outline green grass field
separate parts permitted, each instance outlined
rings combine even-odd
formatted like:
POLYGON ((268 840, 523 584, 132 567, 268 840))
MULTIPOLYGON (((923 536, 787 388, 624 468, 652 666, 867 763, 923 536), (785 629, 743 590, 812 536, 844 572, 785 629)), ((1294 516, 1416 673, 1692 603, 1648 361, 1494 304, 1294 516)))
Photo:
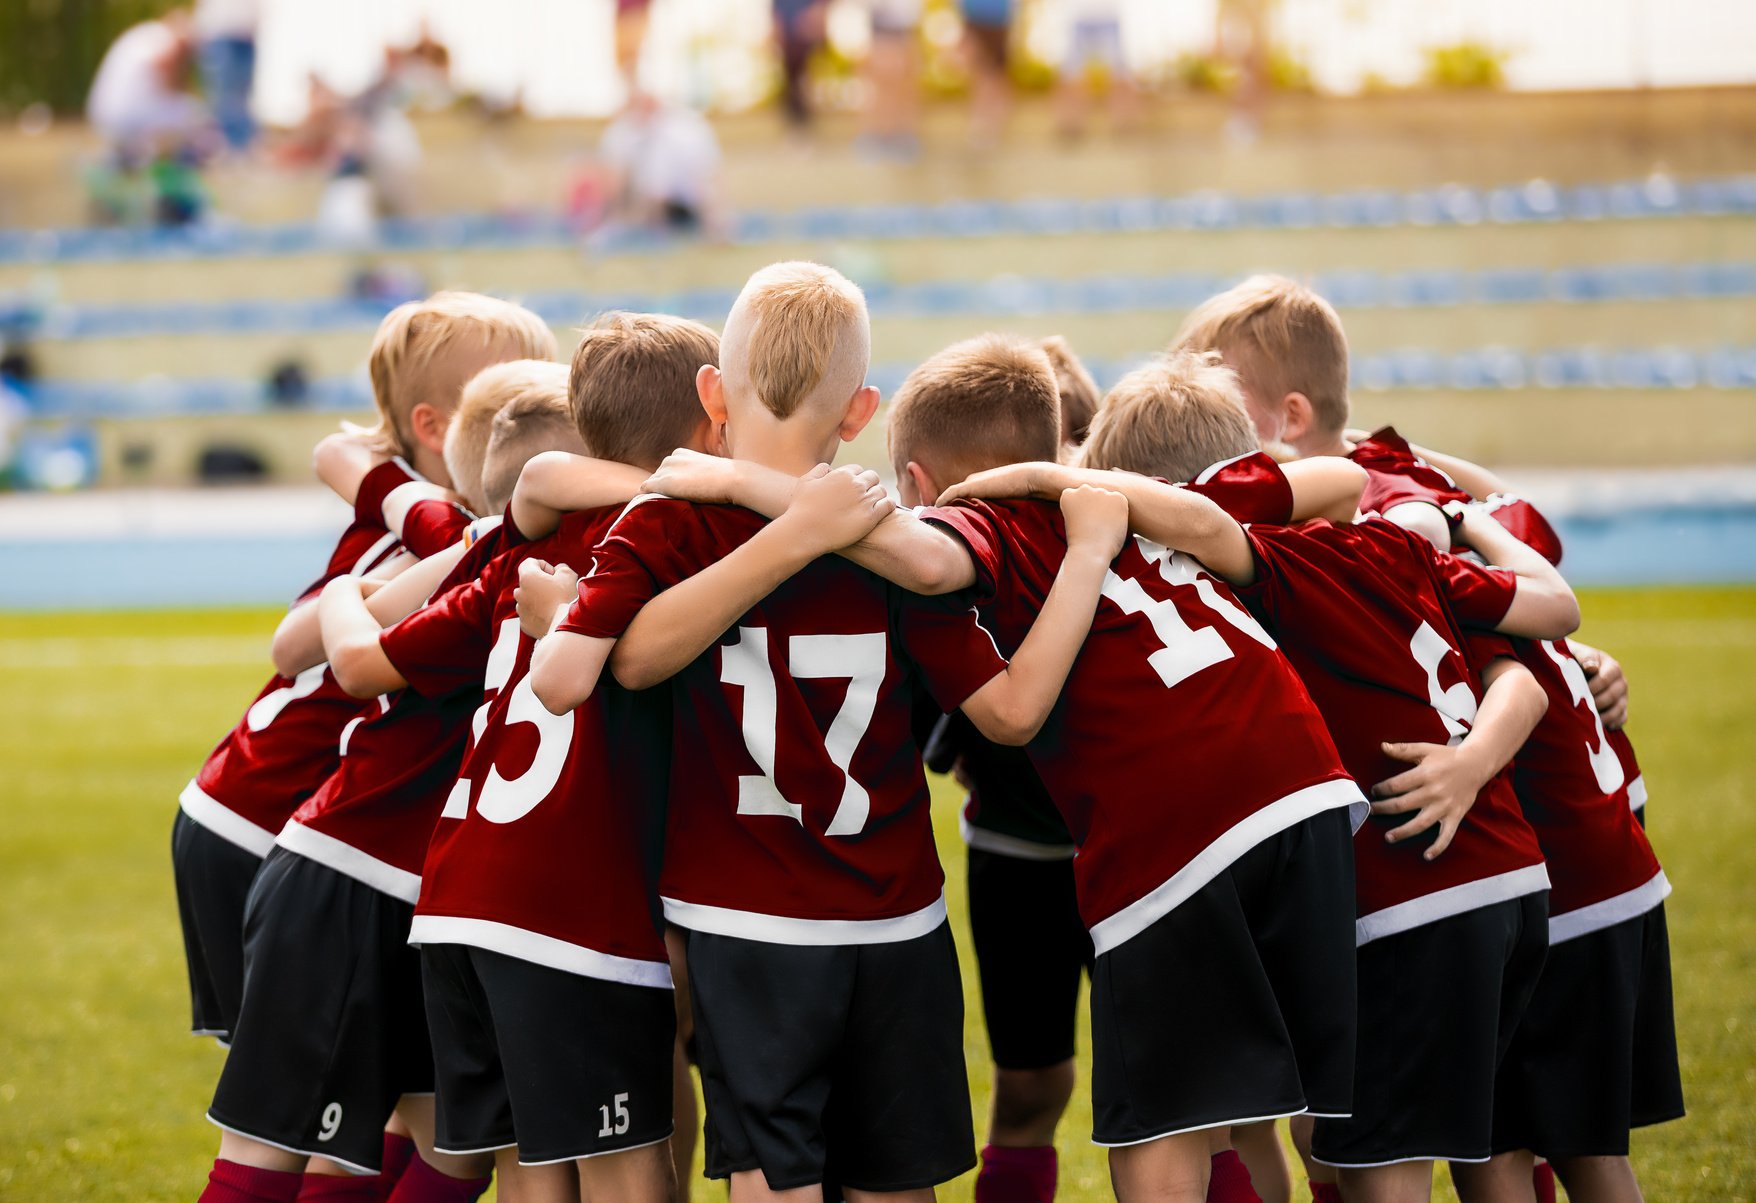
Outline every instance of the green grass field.
MULTIPOLYGON (((201 1117, 223 1054, 210 1043, 186 1037, 187 1001, 169 867, 169 834, 177 792, 261 681, 273 615, 253 612, 0 617, 0 891, 0 1200, 112 1203, 195 1199, 217 1140, 201 1117)), ((1614 650, 1627 665, 1636 690, 1634 730, 1651 790, 1651 831, 1677 890, 1669 904, 1689 1119, 1636 1137, 1635 1158, 1651 1200, 1756 1199, 1756 770, 1747 754, 1749 690, 1756 679, 1756 589, 1600 591, 1586 597, 1587 638, 1614 650)), ((1063 1200, 1107 1198, 1104 1160, 1088 1142, 1089 1111, 1078 1101, 1061 1131, 1063 1200)), ((968 956, 953 790, 940 788, 936 811, 960 943, 968 956)), ((970 972, 966 1048, 979 1112, 987 1106, 986 1048, 970 972)), ((968 1178, 942 1192, 945 1199, 968 1200, 968 1178)), ((716 1186, 697 1184, 697 1198, 724 1197, 716 1186)))

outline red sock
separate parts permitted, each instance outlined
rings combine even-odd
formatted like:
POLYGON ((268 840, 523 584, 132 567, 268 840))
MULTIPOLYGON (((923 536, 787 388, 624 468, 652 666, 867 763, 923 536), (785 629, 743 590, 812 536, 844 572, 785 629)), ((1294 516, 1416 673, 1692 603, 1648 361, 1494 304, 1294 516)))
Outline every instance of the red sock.
POLYGON ((317 1174, 308 1173, 303 1176, 303 1182, 297 1198, 298 1202, 317 1201, 324 1203, 382 1203, 384 1196, 384 1185, 380 1175, 317 1174))
POLYGON ((386 1131, 383 1137, 382 1169, 380 1175, 380 1200, 387 1200, 396 1183, 416 1156, 417 1146, 411 1138, 386 1131))
POLYGON ((975 1203, 1050 1203, 1054 1199, 1057 1176, 1057 1155, 1053 1146, 1023 1148, 999 1147, 990 1144, 982 1149, 980 1170, 975 1185, 975 1203))
POLYGON ((1342 1203, 1342 1198, 1337 1184, 1313 1182, 1309 1183, 1313 1203, 1342 1203))
POLYGON ((300 1173, 262 1169, 223 1159, 216 1159, 206 1186, 197 1203, 294 1203, 299 1193, 302 1177, 300 1173))
POLYGON ((474 1203, 488 1188, 492 1180, 491 1176, 477 1179, 460 1179, 451 1177, 434 1168, 418 1156, 412 1159, 388 1197, 388 1203, 474 1203))
POLYGON ((1539 1203, 1556 1203, 1556 1178, 1552 1164, 1545 1161, 1535 1165, 1533 1169, 1533 1184, 1535 1196, 1539 1203))
POLYGON ((1235 1150, 1228 1149, 1212 1155, 1210 1166, 1210 1181, 1206 1198, 1209 1203, 1263 1203, 1255 1190, 1248 1170, 1235 1150))

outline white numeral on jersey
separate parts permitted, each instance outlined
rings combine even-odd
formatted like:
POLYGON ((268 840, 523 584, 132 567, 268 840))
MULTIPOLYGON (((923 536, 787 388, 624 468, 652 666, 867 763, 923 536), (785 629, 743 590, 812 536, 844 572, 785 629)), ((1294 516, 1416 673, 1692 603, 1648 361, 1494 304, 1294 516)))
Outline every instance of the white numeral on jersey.
POLYGON ((343 1108, 339 1102, 329 1102, 321 1114, 318 1136, 319 1142, 327 1142, 334 1138, 339 1130, 343 1114, 343 1108))
POLYGON ((1626 778, 1620 759, 1610 745, 1583 669, 1567 648, 1559 642, 1543 642, 1538 645, 1560 669, 1576 706, 1583 704, 1592 717, 1595 730, 1595 748, 1590 742, 1586 746, 1586 753, 1598 787, 1605 794, 1613 793, 1622 787, 1626 778))
MULTIPOLYGON (((572 712, 558 716, 550 714, 535 697, 528 676, 513 688, 504 716, 505 727, 527 722, 536 728, 538 744, 527 771, 514 778, 503 777, 496 766, 491 766, 478 798, 477 809, 484 819, 497 823, 511 823, 525 816, 547 797, 562 775, 575 724, 572 712)), ((483 685, 486 698, 472 718, 472 745, 479 742, 496 695, 505 688, 516 666, 521 636, 517 618, 503 620, 485 667, 483 685)), ((462 777, 453 786, 440 817, 458 819, 468 817, 470 780, 462 777)))
POLYGON ((602 1124, 598 1136, 604 1137, 626 1133, 630 1127, 631 1119, 627 1105, 628 1093, 624 1092, 613 1096, 614 1122, 612 1127, 612 1105, 599 1105, 602 1124))
MULTIPOLYGON (((1201 671, 1232 658, 1234 654, 1218 630, 1211 627, 1196 630, 1189 627, 1173 600, 1152 598, 1135 578, 1123 579, 1110 570, 1104 580, 1101 593, 1127 614, 1144 614, 1163 648, 1149 655, 1148 662, 1167 687, 1173 687, 1201 671)), ((1165 582, 1193 586, 1203 604, 1239 631, 1270 649, 1276 646, 1272 638, 1248 612, 1218 592, 1195 560, 1137 536, 1136 543, 1145 559, 1156 567, 1165 582)))
POLYGON ((1447 743, 1455 745, 1461 742, 1476 717, 1478 701, 1468 680, 1462 680, 1446 689, 1441 687, 1437 670, 1448 655, 1457 651, 1427 622, 1423 622, 1410 640, 1410 652, 1426 674, 1430 703, 1439 716, 1450 737, 1447 743))
POLYGON ((289 684, 263 695, 249 709, 246 716, 246 725, 251 732, 260 731, 274 721, 290 702, 312 695, 321 685, 328 667, 325 662, 300 671, 289 684))
MULTIPOLYGON (((887 638, 882 632, 853 635, 800 635, 789 638, 789 673, 794 679, 845 678, 850 682, 843 703, 823 739, 825 751, 843 774, 844 784, 838 807, 826 830, 827 835, 855 835, 862 830, 869 815, 870 795, 851 775, 851 761, 873 718, 879 688, 887 670, 887 638)), ((743 690, 742 731, 746 746, 762 773, 738 777, 738 813, 745 815, 784 815, 802 823, 802 805, 787 801, 776 783, 778 690, 768 654, 768 628, 739 627, 739 643, 722 648, 721 682, 743 690)))

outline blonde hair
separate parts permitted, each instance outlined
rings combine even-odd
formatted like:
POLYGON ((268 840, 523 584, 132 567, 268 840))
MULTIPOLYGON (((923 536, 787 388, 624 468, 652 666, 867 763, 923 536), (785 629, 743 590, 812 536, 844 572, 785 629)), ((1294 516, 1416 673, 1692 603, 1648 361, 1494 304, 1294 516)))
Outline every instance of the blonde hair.
POLYGON ((568 369, 562 364, 537 361, 516 361, 487 369, 470 382, 472 390, 480 382, 506 399, 491 419, 490 435, 483 455, 480 487, 487 514, 504 512, 525 463, 535 454, 550 450, 562 450, 585 454, 588 449, 572 423, 568 392, 568 369))
POLYGON ((891 459, 899 474, 909 460, 931 465, 947 485, 961 479, 970 472, 1016 462, 1057 460, 1061 430, 1058 388, 1050 361, 1039 344, 1011 336, 987 334, 946 347, 913 370, 890 402, 886 433, 891 459))
POLYGON ((1348 345, 1342 324, 1334 309, 1315 292, 1284 276, 1256 275, 1204 302, 1187 317, 1173 342, 1172 350, 1217 351, 1238 371, 1245 390, 1264 404, 1274 405, 1289 393, 1300 392, 1309 399, 1317 426, 1322 433, 1341 432, 1349 422, 1348 345))
POLYGON ((1128 374, 1111 390, 1099 410, 1079 459, 1085 467, 1123 470, 1180 482, 1194 480, 1209 466, 1259 449, 1259 440, 1244 403, 1235 371, 1222 363, 1217 352, 1171 352, 1128 374))
POLYGON ((1066 339, 1057 334, 1041 339, 1040 346, 1048 358, 1057 380, 1060 407, 1061 439, 1064 444, 1079 445, 1084 442, 1101 399, 1097 385, 1066 339))
POLYGON ((718 365, 720 336, 701 323, 667 315, 615 311, 602 315, 586 328, 572 358, 568 387, 571 414, 576 430, 597 457, 643 467, 656 467, 665 456, 688 443, 708 420, 696 390, 696 374, 703 365, 718 365))
POLYGON ((424 300, 400 305, 384 318, 375 335, 369 357, 369 372, 379 419, 374 429, 384 450, 404 455, 412 454, 414 440, 408 419, 417 404, 427 403, 448 416, 456 407, 463 384, 482 367, 501 359, 554 359, 558 351, 553 334, 538 315, 513 303, 472 292, 442 291, 424 300))
POLYGON ((484 369, 466 383, 446 431, 442 455, 454 490, 461 495, 472 512, 485 513, 481 483, 484 460, 495 416, 511 395, 503 382, 507 377, 501 370, 542 361, 516 360, 484 369))
POLYGON ((743 334, 742 365, 758 398, 777 419, 786 420, 810 399, 843 403, 863 384, 871 339, 864 295, 856 285, 834 269, 801 260, 771 264, 751 275, 736 301, 728 328, 736 327, 743 334))

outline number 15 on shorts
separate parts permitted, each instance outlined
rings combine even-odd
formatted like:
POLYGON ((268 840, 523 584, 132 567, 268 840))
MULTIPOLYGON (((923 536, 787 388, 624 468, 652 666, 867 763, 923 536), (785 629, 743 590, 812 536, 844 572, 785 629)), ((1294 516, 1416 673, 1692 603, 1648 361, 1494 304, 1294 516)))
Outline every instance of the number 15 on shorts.
POLYGON ((624 1134, 629 1130, 631 1120, 627 1104, 629 1095, 626 1091, 613 1096, 612 1104, 600 1105, 599 1109, 602 1122, 598 1136, 603 1137, 624 1134))

